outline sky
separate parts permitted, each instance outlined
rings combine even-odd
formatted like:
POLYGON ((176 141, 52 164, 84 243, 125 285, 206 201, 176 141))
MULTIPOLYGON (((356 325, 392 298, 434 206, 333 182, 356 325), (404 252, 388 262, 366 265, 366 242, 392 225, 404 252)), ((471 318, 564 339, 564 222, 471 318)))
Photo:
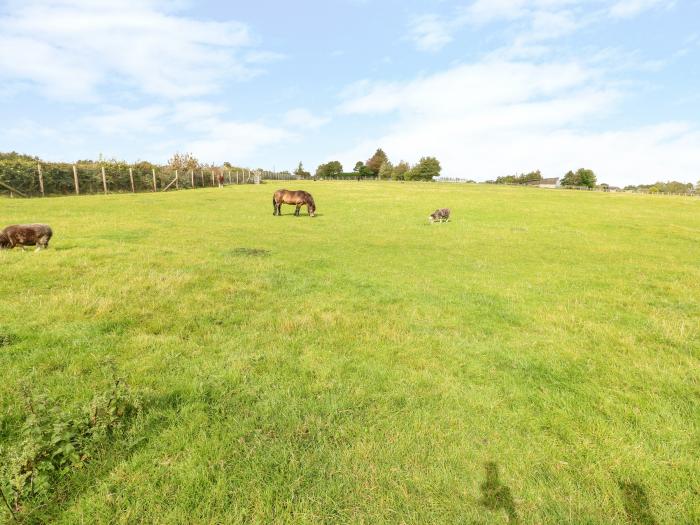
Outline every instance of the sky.
POLYGON ((301 160, 311 173, 319 163, 340 160, 347 171, 381 147, 394 163, 433 155, 440 160, 444 176, 482 180, 539 169, 546 178, 584 167, 595 170, 600 182, 621 185, 673 180, 696 183, 700 175, 700 0, 305 0, 289 1, 35 0, 0 0, 0 151, 18 151, 50 160, 70 161, 100 157, 165 162, 174 152, 191 152, 202 161, 292 171, 301 160))

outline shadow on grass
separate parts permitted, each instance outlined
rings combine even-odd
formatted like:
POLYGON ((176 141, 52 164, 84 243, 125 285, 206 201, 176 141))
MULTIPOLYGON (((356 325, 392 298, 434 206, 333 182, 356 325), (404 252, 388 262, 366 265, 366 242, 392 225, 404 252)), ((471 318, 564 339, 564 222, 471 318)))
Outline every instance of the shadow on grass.
POLYGON ((496 511, 505 510, 510 524, 518 523, 518 516, 513 497, 509 488, 500 481, 499 477, 497 464, 494 462, 489 462, 485 464, 486 476, 485 482, 481 486, 482 497, 480 503, 489 510, 496 511))
POLYGON ((649 500, 643 487, 637 483, 620 481, 618 484, 622 494, 624 508, 630 523, 637 525, 656 525, 657 522, 651 512, 649 500))
POLYGON ((234 249, 230 251, 230 255, 236 256, 259 257, 265 257, 271 254, 270 250, 254 248, 240 247, 234 249))
POLYGON ((301 218, 305 217, 307 218, 311 218, 311 219, 325 216, 325 214, 323 213, 315 212, 314 217, 309 216, 307 212, 305 211, 301 212, 298 216, 294 214, 294 210, 290 208, 290 212, 284 213, 284 211, 277 216, 282 217, 282 216, 287 217, 296 217, 301 218))

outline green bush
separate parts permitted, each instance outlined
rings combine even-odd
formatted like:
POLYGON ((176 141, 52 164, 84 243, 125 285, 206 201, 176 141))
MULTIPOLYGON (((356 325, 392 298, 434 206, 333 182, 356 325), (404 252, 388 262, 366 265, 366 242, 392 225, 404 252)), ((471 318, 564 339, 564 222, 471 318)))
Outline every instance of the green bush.
POLYGON ((0 469, 0 490, 5 505, 14 517, 22 513, 28 501, 49 496, 57 481, 89 461, 96 446, 118 434, 141 410, 141 401, 122 379, 115 379, 109 389, 97 395, 88 406, 80 410, 67 410, 41 396, 26 395, 26 417, 20 431, 19 443, 6 453, 0 452, 3 463, 0 469))

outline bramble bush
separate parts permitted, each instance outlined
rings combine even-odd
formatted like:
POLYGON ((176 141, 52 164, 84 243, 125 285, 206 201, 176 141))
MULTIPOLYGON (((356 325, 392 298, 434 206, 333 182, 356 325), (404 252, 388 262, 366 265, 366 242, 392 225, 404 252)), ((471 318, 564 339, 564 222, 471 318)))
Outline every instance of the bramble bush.
POLYGON ((129 424, 142 410, 141 400, 122 379, 114 379, 110 388, 94 397, 89 405, 79 410, 66 409, 52 402, 43 396, 34 396, 30 393, 26 394, 26 416, 17 445, 6 451, 0 450, 0 457, 3 461, 0 470, 0 491, 6 507, 15 518, 22 513, 27 502, 50 496, 53 488, 58 481, 89 461, 97 446, 110 440, 124 431, 129 424))

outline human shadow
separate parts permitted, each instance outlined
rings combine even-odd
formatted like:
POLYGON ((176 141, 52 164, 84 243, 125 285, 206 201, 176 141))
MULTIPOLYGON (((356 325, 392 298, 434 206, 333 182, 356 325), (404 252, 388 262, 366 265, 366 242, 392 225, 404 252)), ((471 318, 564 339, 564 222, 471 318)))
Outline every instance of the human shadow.
POLYGON ((480 503, 488 509, 494 511, 505 510, 510 524, 518 523, 518 516, 512 494, 509 488, 500 481, 497 464, 494 462, 488 462, 485 464, 486 478, 484 482, 481 486, 482 497, 480 503))
POLYGON ((624 508, 630 523, 637 525, 657 525, 657 521, 652 514, 648 497, 643 487, 639 483, 619 481, 618 484, 622 494, 624 508))

